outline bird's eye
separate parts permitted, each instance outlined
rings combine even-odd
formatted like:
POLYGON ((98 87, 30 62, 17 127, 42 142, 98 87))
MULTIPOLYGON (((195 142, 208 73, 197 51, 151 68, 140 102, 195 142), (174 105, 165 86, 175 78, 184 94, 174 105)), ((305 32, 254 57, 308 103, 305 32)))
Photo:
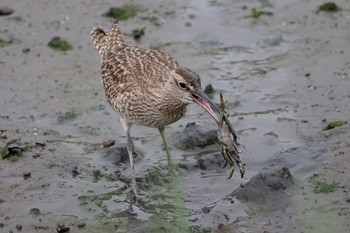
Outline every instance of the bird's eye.
POLYGON ((181 81, 179 81, 178 84, 181 89, 187 90, 187 87, 185 83, 181 81))

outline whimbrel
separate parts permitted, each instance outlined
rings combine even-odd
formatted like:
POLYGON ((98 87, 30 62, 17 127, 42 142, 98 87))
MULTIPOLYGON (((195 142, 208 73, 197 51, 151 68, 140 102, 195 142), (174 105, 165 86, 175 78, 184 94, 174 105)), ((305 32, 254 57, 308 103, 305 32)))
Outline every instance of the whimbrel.
MULTIPOLYGON (((127 43, 124 39, 118 24, 114 24, 110 30, 106 31, 100 28, 94 28, 91 33, 92 39, 101 56, 102 66, 102 79, 107 99, 112 108, 119 114, 121 121, 127 137, 127 149, 129 156, 132 178, 132 186, 136 186, 135 174, 133 158, 134 145, 130 136, 130 129, 133 124, 138 124, 159 129, 160 133, 169 161, 171 160, 170 155, 164 135, 164 127, 179 120, 185 114, 187 105, 194 102, 203 107, 218 123, 218 116, 220 109, 202 92, 200 76, 188 68, 180 66, 176 60, 167 54, 156 50, 141 48, 127 43)), ((225 120, 236 141, 236 134, 226 116, 225 120)))

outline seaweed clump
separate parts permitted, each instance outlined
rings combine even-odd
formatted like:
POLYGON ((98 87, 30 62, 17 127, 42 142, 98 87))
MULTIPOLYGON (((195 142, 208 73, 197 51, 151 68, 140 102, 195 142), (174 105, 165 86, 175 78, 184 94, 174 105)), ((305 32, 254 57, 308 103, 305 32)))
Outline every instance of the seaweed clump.
POLYGON ((323 130, 325 131, 328 130, 334 129, 334 128, 342 126, 348 123, 348 121, 332 121, 330 122, 325 126, 323 130))
POLYGON ((340 11, 340 8, 335 4, 337 3, 332 2, 328 2, 326 3, 325 3, 319 6, 319 11, 332 12, 336 12, 340 11))
POLYGON ((313 191, 315 193, 330 193, 335 191, 338 186, 338 184, 334 182, 333 183, 329 183, 321 181, 317 181, 315 185, 313 191))
POLYGON ((213 94, 215 91, 212 85, 213 84, 209 84, 205 86, 204 93, 207 94, 213 94))
POLYGON ((127 4, 124 5, 119 7, 111 7, 107 12, 103 14, 103 16, 112 18, 118 21, 128 20, 129 19, 135 17, 140 10, 141 10, 139 6, 135 5, 127 4))
POLYGON ((48 46, 54 49, 62 51, 67 51, 73 49, 72 45, 71 45, 65 40, 57 36, 55 37, 53 37, 48 44, 48 46))

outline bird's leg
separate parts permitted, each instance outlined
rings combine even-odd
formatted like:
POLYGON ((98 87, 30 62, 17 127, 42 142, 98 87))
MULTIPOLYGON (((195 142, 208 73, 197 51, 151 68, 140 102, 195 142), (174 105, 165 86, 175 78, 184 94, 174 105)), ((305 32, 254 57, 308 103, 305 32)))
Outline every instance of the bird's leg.
POLYGON ((126 132, 127 140, 127 151, 129 156, 129 160, 130 164, 132 180, 131 183, 132 189, 135 195, 137 195, 136 184, 135 170, 134 166, 134 162, 133 157, 134 147, 130 134, 131 124, 127 124, 126 122, 122 120, 123 126, 126 132))
POLYGON ((168 161, 168 165, 171 165, 172 167, 173 163, 172 158, 168 147, 167 144, 164 134, 164 128, 158 128, 159 131, 161 135, 163 143, 164 149, 166 152, 168 161))

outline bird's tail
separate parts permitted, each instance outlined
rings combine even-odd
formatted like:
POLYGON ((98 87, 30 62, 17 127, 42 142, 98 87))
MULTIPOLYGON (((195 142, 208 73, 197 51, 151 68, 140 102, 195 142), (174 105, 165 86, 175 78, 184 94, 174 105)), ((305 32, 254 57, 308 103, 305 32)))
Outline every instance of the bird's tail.
POLYGON ((105 53, 104 52, 107 40, 108 37, 106 32, 103 29, 99 28, 93 28, 93 30, 91 32, 91 37, 94 44, 97 49, 101 55, 105 53))
POLYGON ((94 44, 97 49, 101 55, 103 55, 105 51, 106 46, 110 43, 112 45, 117 45, 122 42, 124 42, 120 27, 117 23, 115 23, 110 30, 106 32, 104 29, 96 27, 91 32, 91 37, 94 44))

